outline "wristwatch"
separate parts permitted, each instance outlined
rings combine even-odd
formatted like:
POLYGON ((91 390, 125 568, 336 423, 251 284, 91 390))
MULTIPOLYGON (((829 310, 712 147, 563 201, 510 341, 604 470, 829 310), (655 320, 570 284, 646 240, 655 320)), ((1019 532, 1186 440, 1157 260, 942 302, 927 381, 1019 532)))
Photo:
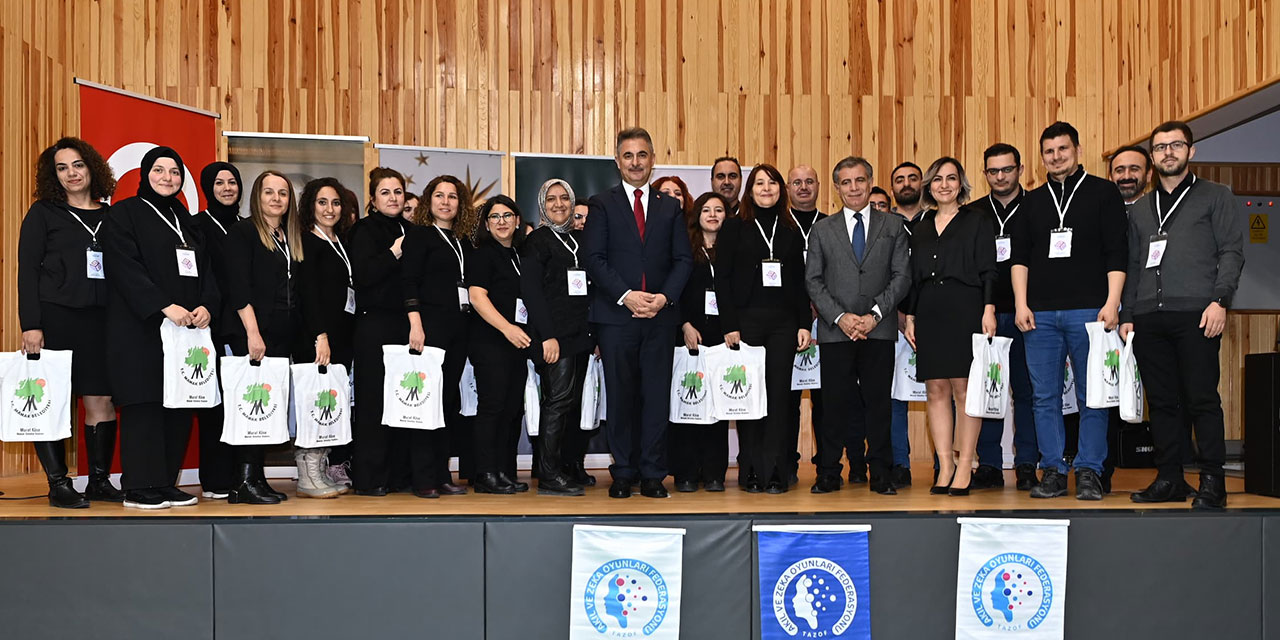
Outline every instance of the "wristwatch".
POLYGON ((1228 300, 1224 295, 1213 300, 1218 304, 1225 310, 1229 308, 1228 300))
POLYGON ((874 309, 869 312, 878 324, 882 319, 882 315, 874 309))

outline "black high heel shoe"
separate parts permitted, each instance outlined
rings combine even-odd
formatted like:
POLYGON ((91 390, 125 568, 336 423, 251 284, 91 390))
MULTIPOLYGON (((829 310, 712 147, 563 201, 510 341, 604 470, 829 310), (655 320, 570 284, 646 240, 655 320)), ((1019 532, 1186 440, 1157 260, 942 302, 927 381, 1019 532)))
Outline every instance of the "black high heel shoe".
POLYGON ((950 491, 950 484, 954 481, 955 473, 955 469, 953 472, 952 477, 946 485, 933 485, 930 489, 930 494, 935 495, 947 495, 950 491))
MULTIPOLYGON (((949 485, 946 492, 951 496, 966 496, 970 495, 970 486, 960 487, 955 487, 949 485)), ((956 475, 954 472, 951 484, 954 484, 956 475)), ((969 479, 969 485, 972 485, 972 472, 969 479)))

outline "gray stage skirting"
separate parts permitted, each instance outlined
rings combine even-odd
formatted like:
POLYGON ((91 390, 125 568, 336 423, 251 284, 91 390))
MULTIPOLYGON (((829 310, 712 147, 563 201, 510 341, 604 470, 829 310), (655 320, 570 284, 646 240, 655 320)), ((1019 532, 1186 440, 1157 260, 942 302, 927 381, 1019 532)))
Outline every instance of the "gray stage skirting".
MULTIPOLYGON (((563 639, 568 631, 572 524, 587 523, 686 527, 681 638, 716 640, 759 638, 752 523, 871 523, 871 607, 873 638, 953 638, 959 528, 954 514, 829 514, 782 516, 436 518, 0 520, 0 637, 126 639, 286 638, 368 640, 383 638, 446 638, 462 640, 563 639)), ((1280 639, 1280 511, 1240 511, 1222 515, 1076 512, 993 514, 1003 517, 1063 517, 1071 519, 1066 616, 1066 638, 1124 638, 1128 640, 1184 638, 1280 639)))

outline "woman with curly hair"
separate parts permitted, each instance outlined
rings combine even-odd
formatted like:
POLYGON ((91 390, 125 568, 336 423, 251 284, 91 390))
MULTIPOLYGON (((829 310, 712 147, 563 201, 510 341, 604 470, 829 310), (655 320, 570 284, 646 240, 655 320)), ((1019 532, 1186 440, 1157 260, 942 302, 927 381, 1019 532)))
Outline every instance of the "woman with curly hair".
POLYGON ((22 221, 18 250, 18 301, 24 353, 38 355, 42 348, 73 351, 72 391, 81 397, 86 411, 84 429, 89 465, 89 482, 84 497, 73 489, 65 460, 65 441, 35 442, 35 449, 48 479, 50 505, 63 508, 87 508, 90 500, 123 502, 123 494, 109 483, 109 470, 114 451, 117 427, 106 366, 105 313, 107 290, 99 233, 109 207, 102 201, 112 196, 116 184, 109 166, 91 145, 77 138, 66 136, 40 154, 36 167, 36 200, 22 221))

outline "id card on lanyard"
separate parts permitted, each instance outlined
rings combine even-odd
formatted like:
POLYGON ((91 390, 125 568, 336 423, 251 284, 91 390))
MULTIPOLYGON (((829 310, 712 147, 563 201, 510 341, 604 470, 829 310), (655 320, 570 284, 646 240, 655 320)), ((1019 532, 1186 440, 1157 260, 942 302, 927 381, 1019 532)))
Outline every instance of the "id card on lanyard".
MULTIPOLYGON (((1052 259, 1061 258, 1070 258, 1072 246, 1072 229, 1065 226, 1065 216, 1076 193, 1087 177, 1087 173, 1081 169, 1081 176, 1071 193, 1064 202, 1060 202, 1050 185, 1046 185, 1059 217, 1059 227, 1051 231, 1048 257, 1052 259)), ((1063 185, 1065 196, 1065 179, 1063 185)))
POLYGON ((1013 217, 1020 206, 1020 202, 1011 209, 1006 217, 1001 219, 996 207, 993 196, 988 196, 992 210, 996 217, 999 226, 999 230, 995 240, 996 258, 998 263, 1008 261, 1011 257, 1011 237, 1005 234, 1005 227, 1008 221, 1013 217))
POLYGON ((1159 187, 1155 191, 1155 213, 1158 226, 1157 233, 1151 236, 1150 240, 1145 268, 1154 268, 1160 266, 1164 257, 1167 253, 1168 234, 1164 231, 1164 227, 1194 185, 1196 178, 1192 173, 1192 182, 1175 201, 1167 214, 1160 216, 1160 207, 1161 191, 1159 187))
POLYGON ((587 296, 587 279, 585 271, 580 268, 578 257, 579 243, 572 235, 567 234, 572 247, 561 237, 559 232, 552 229, 553 236, 569 251, 573 258, 573 268, 566 271, 567 294, 571 296, 587 296))
POLYGON ((175 255, 178 273, 182 277, 199 277, 196 253, 185 241, 185 237, 181 229, 181 221, 175 213, 174 224, 170 222, 155 206, 144 198, 139 198, 152 209, 165 225, 171 229, 179 238, 180 242, 175 249, 175 255))
POLYGON ((105 280, 102 248, 95 237, 102 225, 102 219, 91 229, 71 208, 65 209, 89 234, 91 238, 90 242, 86 249, 86 277, 91 280, 105 280))
MULTIPOLYGON (((718 316, 719 314, 715 288, 709 288, 705 291, 704 300, 704 315, 709 316, 718 316)), ((712 277, 713 287, 714 287, 715 273, 714 265, 705 247, 702 250, 707 258, 712 277)))
POLYGON ((758 220, 753 220, 768 249, 769 258, 761 262, 762 287, 782 287, 782 263, 774 258, 774 241, 776 237, 777 219, 775 217, 770 235, 766 236, 758 220))
POLYGON ((456 284, 457 298, 460 311, 467 312, 471 311, 471 306, 469 296, 469 290, 465 282, 465 257, 460 243, 455 244, 455 240, 446 235, 439 227, 433 227, 437 233, 454 254, 457 260, 459 268, 459 279, 456 284))
POLYGON ((326 241, 343 262, 348 274, 348 283, 346 289, 346 302, 344 308, 345 313, 356 314, 355 293, 353 287, 352 265, 339 238, 336 243, 318 228, 313 228, 313 233, 326 241))
MULTIPOLYGON (((514 317, 517 324, 528 324, 528 311, 522 298, 517 296, 515 302, 514 317)), ((516 258, 512 258, 511 263, 517 275, 517 281, 522 275, 518 262, 516 258)))

